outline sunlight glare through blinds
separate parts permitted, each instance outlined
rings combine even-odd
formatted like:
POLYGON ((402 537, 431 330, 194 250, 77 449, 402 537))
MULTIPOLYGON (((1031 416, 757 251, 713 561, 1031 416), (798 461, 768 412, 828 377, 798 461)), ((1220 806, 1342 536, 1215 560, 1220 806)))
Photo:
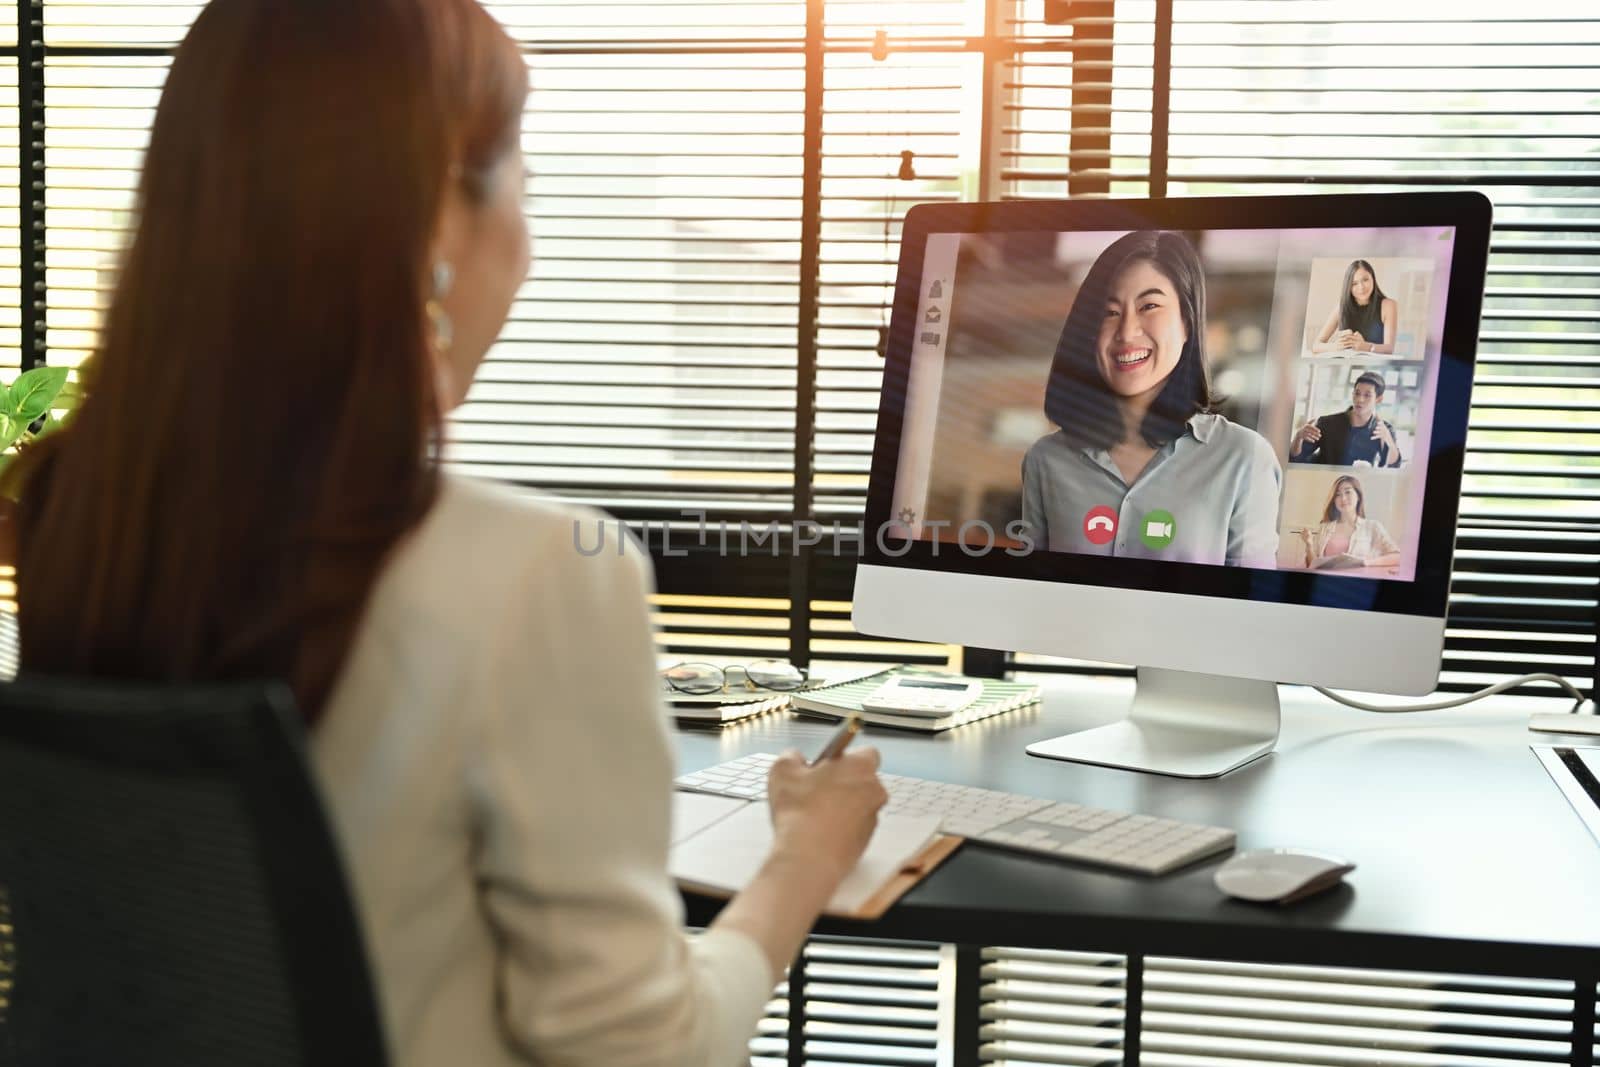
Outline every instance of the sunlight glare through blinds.
POLYGON ((75 368, 94 349, 108 307, 122 253, 131 234, 136 187, 151 124, 168 65, 166 58, 108 57, 54 57, 45 68, 45 99, 49 121, 46 131, 46 203, 47 363, 75 368))
POLYGON ((1596 530, 1600 522, 1600 282, 1600 80, 1600 27, 1591 4, 1561 0, 1524 3, 1511 11, 1365 2, 1329 6, 1298 1, 1264 5, 1220 0, 1180 0, 1175 6, 1171 120, 1171 190, 1174 195, 1478 187, 1495 202, 1495 221, 1464 481, 1447 661, 1448 677, 1457 685, 1480 685, 1533 668, 1555 670, 1581 685, 1593 681, 1596 530))
POLYGON ((681 513, 701 505, 713 511, 784 513, 791 495, 803 71, 793 55, 748 56, 547 54, 537 58, 525 133, 534 246, 533 273, 457 417, 451 458, 461 469, 530 485, 620 511, 681 513))
POLYGON ((15 60, 0 60, 0 366, 10 371, 20 366, 21 322, 21 300, 20 192, 18 177, 20 138, 18 104, 18 74, 15 60))

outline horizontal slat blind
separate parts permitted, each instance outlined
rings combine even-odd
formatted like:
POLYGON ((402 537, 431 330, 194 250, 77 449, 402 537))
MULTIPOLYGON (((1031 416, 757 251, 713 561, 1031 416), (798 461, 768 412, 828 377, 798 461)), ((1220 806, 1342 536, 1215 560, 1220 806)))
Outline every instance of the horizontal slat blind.
POLYGON ((44 351, 34 354, 48 364, 76 368, 95 347, 133 220, 135 191, 154 112, 169 63, 165 52, 181 40, 204 4, 189 2, 130 3, 111 0, 52 0, 39 6, 42 40, 47 49, 72 49, 77 55, 48 54, 42 69, 46 113, 43 134, 46 167, 42 192, 46 241, 42 299, 44 351))
MULTIPOLYGON (((176 0, 129 2, 122 0, 47 0, 43 5, 43 40, 47 47, 95 48, 113 52, 139 48, 154 49, 170 47, 181 40, 205 4, 176 0)), ((14 34, 15 22, 13 18, 10 22, 14 34)))
POLYGON ((954 989, 954 952, 947 946, 814 938, 805 946, 804 1027, 804 1063, 818 1067, 913 1067, 948 1067, 950 1012, 954 989))
MULTIPOLYGON (((19 172, 21 136, 18 106, 18 70, 15 58, 0 58, 0 367, 8 368, 5 377, 9 381, 20 364, 21 325, 21 269, 22 263, 19 172)), ((14 41, 14 11, 8 12, 0 7, 0 17, 11 15, 14 41)))
POLYGON ((1066 4, 1063 21, 1046 24, 1044 0, 1025 0, 1013 10, 1019 40, 1015 56, 1005 64, 999 86, 997 114, 999 158, 993 162, 1000 178, 994 199, 1058 199, 1078 197, 1149 195, 1155 6, 1152 0, 1106 0, 1066 4))
POLYGON ((1524 671, 1553 670, 1588 688, 1593 678, 1597 560, 1600 556, 1600 453, 1594 438, 1600 412, 1600 242, 1600 124, 1592 103, 1600 89, 1600 24, 1588 5, 1542 0, 1474 17, 1451 5, 1321 4, 1298 0, 1268 5, 1211 0, 1176 0, 1173 30, 1170 171, 1172 195, 1392 188, 1479 188, 1496 202, 1496 218, 1473 406, 1446 659, 1446 679, 1455 687, 1482 684, 1524 671))
MULTIPOLYGON (((1572 982, 1403 971, 1227 963, 1194 959, 1148 958, 1144 961, 1140 1063, 1156 1067, 1232 1067, 1245 1064, 1288 1063, 1313 1067, 1390 1064, 1414 1067, 1497 1067, 1569 1061, 1573 1036, 1574 990, 1572 982)), ((1045 1064, 1110 1065, 1123 1063, 1126 963, 1120 956, 991 947, 983 951, 981 1051, 983 1062, 999 1065, 1045 1064)))
MULTIPOLYGON (((0 188, 4 230, 0 232, 0 365, 12 368, 43 363, 75 370, 93 348, 113 285, 121 249, 128 238, 134 190, 155 102, 167 66, 163 58, 86 57, 36 60, 29 81, 36 98, 41 94, 48 118, 23 129, 21 88, 15 63, 6 65, 0 121, 5 123, 0 146, 8 179, 0 188), (15 178, 22 135, 30 139, 35 166, 26 191, 35 229, 22 233, 21 194, 15 178), (31 350, 22 352, 24 313, 33 326, 31 350), (25 264, 32 279, 25 303, 21 289, 25 264)), ((7 566, 0 578, 5 611, 14 611, 14 572, 7 566)), ((43 31, 48 35, 56 11, 45 10, 43 31)), ((6 652, 15 668, 15 649, 6 652)))
MULTIPOLYGON (((824 6, 821 226, 814 502, 817 520, 854 529, 864 508, 883 367, 883 346, 898 259, 901 219, 914 204, 972 199, 976 194, 980 160, 983 57, 967 40, 984 32, 983 5, 956 0, 884 3, 832 0, 824 6)), ((852 579, 846 572, 859 542, 847 542, 840 557, 829 539, 814 563, 813 587, 820 596, 812 614, 811 656, 855 661, 949 663, 949 648, 906 644, 859 635, 848 621, 852 579)))
POLYGON ((811 604, 812 630, 810 649, 813 661, 841 661, 853 664, 915 664, 928 667, 960 669, 960 649, 949 645, 884 639, 860 634, 850 621, 850 602, 814 600, 811 604))
POLYGON ((105 56, 50 58, 44 69, 47 122, 45 130, 46 320, 46 363, 75 368, 94 349, 114 287, 122 253, 131 234, 136 188, 154 112, 169 64, 165 57, 105 56))
POLYGON ((1500 1067, 1568 1061, 1571 1054, 1574 990, 1571 982, 1328 968, 1225 964, 1213 961, 1147 958, 1143 1010, 1143 1062, 1156 1067, 1187 1067, 1200 1064, 1290 1063, 1312 1067, 1379 1063, 1408 1067, 1500 1067))
POLYGON ((599 5, 579 0, 489 0, 482 5, 519 39, 539 47, 599 43, 606 47, 624 43, 651 45, 674 41, 690 49, 757 49, 775 42, 797 43, 805 38, 804 0, 637 0, 599 5))
POLYGON ((721 8, 718 36, 740 30, 741 52, 721 55, 701 32, 703 12, 654 4, 659 42, 646 45, 628 39, 651 21, 625 20, 609 7, 600 25, 593 7, 501 4, 495 9, 539 48, 526 131, 535 250, 534 273, 457 417, 450 459, 463 470, 518 482, 624 514, 674 516, 687 511, 773 516, 788 513, 792 501, 803 67, 795 51, 755 42, 783 11, 803 30, 804 4, 749 6, 754 22, 741 28, 742 8, 721 8), (611 42, 565 54, 561 42, 586 35, 611 42))
POLYGON ((1127 963, 1123 956, 997 947, 982 950, 980 1056, 985 1063, 1018 1067, 1034 1064, 1061 1064, 1076 1067, 1115 1067, 1124 1063, 1124 1030, 1127 1000, 1127 963))
POLYGON ((773 999, 769 1002, 749 1046, 750 1056, 749 1067, 786 1067, 789 1053, 788 1029, 789 1017, 788 983, 783 981, 778 987, 773 999))
POLYGON ((658 645, 662 654, 673 658, 727 662, 739 662, 763 658, 786 658, 788 654, 788 601, 779 599, 770 599, 661 594, 654 598, 654 617, 658 645))
MULTIPOLYGON (((453 459, 469 469, 646 516, 693 509, 771 519, 792 509, 798 240, 804 3, 727 5, 637 4, 631 18, 597 19, 587 5, 503 3, 493 9, 538 52, 528 133, 538 245, 537 272, 459 421, 453 459)), ((1498 214, 1464 498, 1448 664, 1456 685, 1539 666, 1585 681, 1592 672, 1600 491, 1593 427, 1600 393, 1598 127, 1591 107, 1600 25, 1579 6, 1548 1, 1484 21, 1431 12, 1179 0, 1174 11, 1168 183, 1173 194, 1301 188, 1484 186, 1496 197, 1498 214)), ((1009 197, 1143 193, 1148 187, 1155 33, 1153 0, 1072 5, 1075 22, 1044 24, 1042 0, 999 7, 991 24, 1012 41, 994 76, 1000 121, 981 160, 984 59, 972 42, 985 23, 973 4, 868 4, 834 0, 827 8, 816 482, 819 517, 859 515, 876 404, 877 348, 901 214, 913 202, 991 193, 1009 197), (910 151, 915 180, 900 180, 900 151, 910 151), (879 29, 889 56, 872 58, 879 29)), ((192 20, 197 4, 101 5, 56 1, 44 6, 45 41, 106 54, 52 57, 46 68, 47 359, 71 367, 92 347, 128 224, 133 182, 165 58, 113 53, 172 44, 192 20)), ((21 298, 3 264, 22 253, 0 240, 0 359, 16 365, 21 298)))
POLYGON ((0 680, 8 680, 15 677, 18 667, 18 637, 15 610, 9 609, 0 612, 0 680))
POLYGON ((914 5, 857 3, 835 0, 826 6, 826 49, 824 78, 822 224, 819 288, 816 509, 820 518, 856 521, 863 511, 882 372, 882 345, 899 254, 900 219, 914 204, 971 198, 975 191, 978 143, 974 109, 981 96, 981 56, 962 51, 934 50, 928 38, 937 33, 960 33, 971 6, 954 0, 914 5), (881 30, 888 53, 879 59, 870 51, 881 30))

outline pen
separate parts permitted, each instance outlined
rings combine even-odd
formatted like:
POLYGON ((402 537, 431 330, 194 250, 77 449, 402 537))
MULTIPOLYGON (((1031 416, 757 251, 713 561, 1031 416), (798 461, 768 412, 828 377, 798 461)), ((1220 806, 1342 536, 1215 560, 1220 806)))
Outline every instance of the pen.
POLYGON ((861 721, 858 715, 850 714, 840 725, 824 746, 820 753, 809 763, 812 767, 842 754, 853 738, 861 730, 861 721))

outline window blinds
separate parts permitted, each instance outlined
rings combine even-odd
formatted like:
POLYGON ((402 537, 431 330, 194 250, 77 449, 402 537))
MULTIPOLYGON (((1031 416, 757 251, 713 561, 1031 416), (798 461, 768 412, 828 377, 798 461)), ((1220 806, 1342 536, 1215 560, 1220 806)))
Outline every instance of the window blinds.
POLYGON ((1577 999, 1592 992, 1562 981, 1386 970, 1229 963, 1207 960, 1150 957, 1140 962, 1141 996, 1130 1006, 1126 960, 1121 957, 992 947, 983 951, 980 1044, 982 1062, 995 1065, 1066 1064, 1105 1067, 1124 1064, 1132 1038, 1125 1026, 1130 1010, 1138 1011, 1137 1062, 1148 1067, 1240 1067, 1267 1064, 1331 1067, 1386 1064, 1407 1067, 1500 1067, 1571 1062, 1577 999))
MULTIPOLYGON (((806 5, 802 2, 620 5, 503 3, 490 6, 529 47, 537 89, 526 119, 537 266, 456 425, 451 459, 461 467, 683 530, 691 515, 763 524, 800 517, 851 525, 862 507, 899 219, 913 203, 956 199, 1457 187, 1483 188, 1496 201, 1496 225, 1464 491, 1446 675, 1457 688, 1522 670, 1551 669, 1592 685, 1600 497, 1595 436, 1600 399, 1596 86, 1600 25, 1580 4, 1547 0, 1479 19, 1441 8, 1185 0, 872 3, 832 0, 823 9, 817 184, 806 189, 806 5), (816 213, 815 273, 802 277, 802 224, 816 213), (796 485, 797 455, 812 459, 809 484, 796 485), (797 353, 810 345, 816 365, 803 373, 797 353), (801 306, 815 307, 815 330, 799 320, 801 306)), ((197 4, 89 4, 55 0, 42 6, 44 128, 0 152, 36 145, 45 180, 26 206, 14 184, 19 221, 1 239, 0 359, 22 363, 24 338, 39 337, 48 362, 72 366, 92 347, 129 219, 133 181, 169 49, 195 15, 197 4), (43 243, 23 245, 19 218, 36 201, 43 243), (30 260, 41 262, 42 308, 21 297, 30 260)), ((848 598, 849 552, 785 567, 700 552, 677 564, 655 539, 663 586, 684 595, 740 589, 789 602, 791 647, 802 602, 848 598)), ((0 82, 0 119, 17 93, 14 65, 0 82)))
MULTIPOLYGON (((1600 153, 1600 21, 1581 0, 1527 0, 1513 9, 1410 3, 1213 0, 931 0, 894 3, 714 0, 599 5, 573 1, 489 4, 528 49, 536 90, 526 121, 536 269, 455 428, 455 464, 689 533, 685 510, 760 524, 805 513, 825 523, 859 517, 875 416, 879 337, 905 209, 930 200, 1482 187, 1497 208, 1447 654, 1452 685, 1540 666, 1591 680, 1599 534, 1600 153), (810 461, 811 481, 796 482, 797 452, 810 461)), ((0 361, 74 365, 93 346, 129 221, 135 177, 168 56, 200 4, 50 1, 0 12, 0 361)), ((1562 1056, 1581 989, 1519 980, 1143 960, 1140 1039, 1146 1064, 1531 1063, 1562 1056)), ((866 640, 850 629, 851 554, 787 555, 666 554, 657 532, 658 616, 667 648, 686 657, 805 656, 945 662, 949 649, 866 640)), ((803 1024, 796 1063, 949 1063, 950 948, 834 944, 811 946, 798 1020, 776 1000, 752 1049, 759 1063, 783 1062, 803 1024)), ((987 948, 981 962, 982 1058, 993 1063, 1121 1063, 1126 1050, 1127 959, 987 948)))
MULTIPOLYGON (((823 6, 823 41, 820 163, 817 364, 814 512, 818 522, 855 530, 864 509, 882 373, 883 349, 899 253, 900 220, 914 204, 969 199, 975 196, 982 56, 966 47, 967 36, 982 32, 981 10, 959 0, 918 3, 874 3, 834 0, 823 6)), ((813 618, 809 654, 819 659, 840 656, 856 660, 943 661, 948 653, 864 638, 850 626, 848 605, 857 540, 825 544, 814 562, 813 589, 831 576, 836 610, 813 618)))
POLYGON ((148 133, 169 63, 165 56, 90 54, 47 58, 44 68, 44 104, 48 118, 44 133, 44 319, 45 361, 54 366, 77 367, 94 348, 115 284, 120 254, 131 234, 136 187, 148 133))
POLYGON ((534 247, 534 271, 453 426, 449 459, 459 468, 605 509, 631 522, 657 555, 659 639, 671 655, 725 660, 790 654, 795 607, 790 560, 775 556, 768 525, 792 519, 795 494, 805 79, 806 4, 783 3, 491 3, 488 8, 529 48, 534 88, 524 126, 534 247), (747 546, 724 566, 720 530, 747 546))
MULTIPOLYGON (((22 289, 22 202, 20 177, 22 162, 17 58, 0 56, 0 176, 0 252, 0 367, 17 368, 21 361, 22 289)), ((8 13, 0 8, 0 19, 8 13)), ((13 43, 15 23, 11 24, 13 43)))
POLYGON ((526 135, 536 258, 532 276, 456 420, 452 458, 462 469, 540 487, 626 515, 684 519, 692 511, 764 517, 788 513, 793 485, 802 69, 792 51, 685 54, 672 44, 622 45, 606 51, 552 43, 536 59, 526 135))
MULTIPOLYGON (((1507 9, 1413 4, 1288 2, 1265 5, 1216 0, 1179 0, 1171 5, 1167 169, 1164 178, 1170 195, 1476 187, 1495 201, 1495 225, 1469 439, 1446 653, 1448 687, 1471 687, 1524 671, 1549 670, 1593 686, 1597 560, 1600 555, 1600 419, 1600 290, 1600 243, 1600 129, 1593 104, 1600 87, 1600 24, 1587 4, 1543 0, 1507 9)), ((1123 119, 1131 137, 1144 119, 1123 119)))
POLYGON ((811 940, 804 949, 803 1031, 800 1035, 802 1063, 816 1067, 899 1067, 903 1065, 950 1066, 951 1002, 954 991, 954 949, 947 946, 820 938, 811 940))
POLYGON ((1478 13, 1445 5, 1325 4, 1298 0, 1268 5, 1219 0, 1120 0, 1114 5, 1066 4, 1077 41, 1098 32, 1106 46, 1091 63, 1024 55, 1008 80, 1001 121, 1016 145, 1002 153, 1000 195, 1021 198, 1097 195, 1199 195, 1470 187, 1482 190, 1495 202, 1496 223, 1482 332, 1445 657, 1444 689, 1468 689, 1526 671, 1554 671, 1589 689, 1594 684, 1600 519, 1600 452, 1594 447, 1600 396, 1596 230, 1600 227, 1600 127, 1594 117, 1600 26, 1585 5, 1554 1, 1478 13))

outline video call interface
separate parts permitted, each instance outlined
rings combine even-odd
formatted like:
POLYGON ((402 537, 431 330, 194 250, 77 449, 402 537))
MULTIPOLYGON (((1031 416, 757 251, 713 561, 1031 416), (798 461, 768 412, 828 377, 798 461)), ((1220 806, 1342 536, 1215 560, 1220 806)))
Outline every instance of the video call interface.
POLYGON ((935 233, 926 242, 891 515, 891 533, 975 550, 1041 551, 1283 570, 1401 581, 1414 579, 1454 233, 1449 227, 1271 230, 935 233))

